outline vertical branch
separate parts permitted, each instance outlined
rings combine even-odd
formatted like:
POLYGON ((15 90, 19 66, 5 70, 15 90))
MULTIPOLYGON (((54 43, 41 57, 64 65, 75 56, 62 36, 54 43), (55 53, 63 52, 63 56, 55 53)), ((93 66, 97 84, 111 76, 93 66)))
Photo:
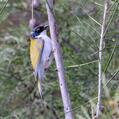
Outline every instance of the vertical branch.
POLYGON ((62 98, 64 107, 65 119, 73 119, 71 108, 71 104, 69 95, 67 85, 65 81, 64 67, 63 62, 63 58, 62 58, 60 46, 58 42, 58 35, 56 22, 54 17, 53 6, 53 0, 48 0, 47 2, 46 0, 46 5, 48 17, 49 24, 51 37, 52 41, 53 48, 54 54, 55 59, 58 73, 59 81, 59 82, 61 93, 62 98))
POLYGON ((96 117, 99 118, 100 110, 101 102, 102 88, 102 52, 103 48, 104 34, 105 27, 106 21, 106 17, 108 2, 108 0, 105 0, 104 4, 104 8, 103 19, 101 27, 100 39, 99 50, 99 61, 98 68, 99 72, 98 83, 98 100, 96 112, 96 117))

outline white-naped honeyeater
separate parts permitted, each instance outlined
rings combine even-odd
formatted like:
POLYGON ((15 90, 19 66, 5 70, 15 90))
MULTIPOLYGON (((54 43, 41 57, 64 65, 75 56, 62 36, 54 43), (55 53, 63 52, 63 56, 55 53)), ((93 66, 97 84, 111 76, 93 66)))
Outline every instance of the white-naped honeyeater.
POLYGON ((50 37, 47 34, 47 32, 48 26, 36 26, 33 30, 32 34, 31 32, 30 43, 30 57, 32 65, 34 71, 35 79, 37 80, 38 88, 41 98, 42 96, 42 82, 45 76, 45 70, 49 67, 51 63, 53 58, 52 45, 50 37))

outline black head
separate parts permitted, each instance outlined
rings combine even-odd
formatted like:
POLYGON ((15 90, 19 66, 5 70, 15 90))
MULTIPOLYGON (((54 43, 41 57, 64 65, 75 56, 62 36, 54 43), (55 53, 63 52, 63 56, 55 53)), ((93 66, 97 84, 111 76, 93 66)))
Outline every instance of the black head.
POLYGON ((48 25, 46 26, 36 26, 33 30, 32 37, 34 38, 39 35, 40 35, 41 31, 42 33, 43 31, 48 29, 48 25))

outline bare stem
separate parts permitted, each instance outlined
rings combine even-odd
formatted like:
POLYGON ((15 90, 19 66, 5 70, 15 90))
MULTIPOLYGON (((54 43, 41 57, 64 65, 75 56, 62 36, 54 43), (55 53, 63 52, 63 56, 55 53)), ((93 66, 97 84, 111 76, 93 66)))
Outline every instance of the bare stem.
POLYGON ((49 23, 50 31, 52 42, 54 54, 55 59, 58 73, 60 87, 61 93, 62 98, 64 107, 65 119, 73 119, 73 117, 72 112, 70 99, 67 86, 65 79, 65 75, 64 70, 63 60, 61 52, 61 50, 60 46, 58 42, 58 34, 56 22, 54 17, 53 6, 53 0, 47 0, 46 3, 48 18, 49 23))
POLYGON ((98 68, 99 72, 98 83, 98 100, 96 113, 96 117, 99 118, 100 110, 101 102, 102 88, 102 52, 103 48, 104 34, 105 27, 106 21, 106 17, 108 2, 108 0, 105 0, 104 4, 104 8, 103 19, 101 27, 100 41, 99 48, 99 61, 98 68))

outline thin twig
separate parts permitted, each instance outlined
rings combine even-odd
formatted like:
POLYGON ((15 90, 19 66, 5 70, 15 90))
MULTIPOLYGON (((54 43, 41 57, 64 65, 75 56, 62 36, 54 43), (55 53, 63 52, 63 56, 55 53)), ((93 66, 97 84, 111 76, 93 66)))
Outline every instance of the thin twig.
POLYGON ((112 52, 109 58, 104 70, 104 72, 105 74, 109 66, 115 52, 117 44, 117 41, 116 41, 112 52))
POLYGON ((5 4, 0 11, 0 15, 1 13, 2 15, 3 11, 7 5, 8 1, 9 0, 6 0, 5 3, 5 4))
POLYGON ((99 65, 98 63, 99 69, 98 67, 99 72, 97 73, 99 73, 98 82, 98 99, 96 113, 96 117, 99 118, 100 110, 101 102, 102 88, 102 53, 103 45, 104 37, 104 33, 106 21, 106 17, 108 2, 108 0, 105 0, 104 4, 104 8, 103 19, 101 29, 100 39, 99 50, 100 51, 99 54, 99 65))
MULTIPOLYGON (((103 51, 107 49, 111 49, 115 47, 113 46, 108 46, 110 47, 106 47, 101 50, 103 51)), ((98 51, 95 52, 89 56, 93 56, 97 54, 98 53, 100 52, 98 51)), ((119 46, 116 46, 116 48, 119 48, 119 46)))
POLYGON ((99 61, 97 60, 92 60, 94 61, 87 62, 82 64, 76 65, 67 66, 67 68, 75 68, 87 65, 94 63, 97 63, 99 61))
POLYGON ((89 15, 88 16, 89 18, 94 21, 97 25, 101 26, 101 24, 99 22, 89 15))
POLYGON ((95 2, 93 3, 99 6, 103 7, 103 5, 97 2, 95 2))
POLYGON ((104 87, 108 85, 113 78, 119 73, 119 68, 112 76, 105 85, 104 87))
MULTIPOLYGON (((104 37, 109 27, 113 20, 115 13, 118 8, 118 4, 119 4, 118 2, 117 4, 114 8, 114 10, 108 23, 106 27, 104 33, 104 37)), ((114 4, 115 6, 116 1, 114 4)))
MULTIPOLYGON (((92 31, 93 30, 98 34, 96 35, 100 35, 100 34, 96 29, 86 22, 82 21, 82 24, 83 23, 87 24, 91 29, 92 27, 92 31)), ((81 22, 80 20, 78 16, 75 16, 79 23, 81 22)))
MULTIPOLYGON (((94 41, 94 47, 97 49, 99 49, 97 45, 96 46, 96 42, 94 38, 92 38, 92 37, 87 31, 87 33, 90 38, 93 43, 94 41)), ((72 30, 70 31, 80 37, 80 39, 87 42, 88 41, 84 38, 78 33, 72 30)), ((90 45, 91 47, 91 42, 90 45)))
POLYGON ((35 18, 34 17, 34 11, 33 4, 33 0, 32 0, 32 4, 31 13, 31 19, 35 18))

